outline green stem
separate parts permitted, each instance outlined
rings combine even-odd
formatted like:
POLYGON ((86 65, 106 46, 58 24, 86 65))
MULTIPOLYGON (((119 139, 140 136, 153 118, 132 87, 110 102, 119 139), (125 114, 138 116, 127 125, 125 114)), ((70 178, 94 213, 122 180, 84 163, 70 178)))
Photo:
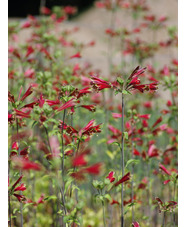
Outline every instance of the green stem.
POLYGON ((104 227, 106 227, 106 223, 105 212, 104 201, 102 201, 103 215, 103 219, 104 227))
MULTIPOLYGON (((124 176, 124 166, 125 168, 124 161, 124 94, 122 94, 122 176, 124 176)), ((121 196, 121 227, 124 227, 124 207, 123 203, 124 197, 124 183, 122 183, 121 196)))
POLYGON ((10 196, 8 196, 9 208, 9 226, 11 227, 11 209, 10 196))
MULTIPOLYGON (((20 157, 20 145, 19 134, 19 130, 18 119, 16 119, 16 123, 17 133, 18 147, 18 151, 20 157)), ((21 222, 21 227, 23 227, 23 216, 22 205, 22 201, 20 204, 20 208, 21 222)), ((22 175, 22 171, 20 169, 20 177, 22 175)), ((22 191, 20 193, 22 196, 22 191)))

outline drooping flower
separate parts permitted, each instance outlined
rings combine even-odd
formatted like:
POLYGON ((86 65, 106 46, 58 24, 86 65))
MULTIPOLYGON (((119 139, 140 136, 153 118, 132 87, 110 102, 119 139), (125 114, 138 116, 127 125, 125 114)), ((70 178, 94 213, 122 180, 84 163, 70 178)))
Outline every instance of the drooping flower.
POLYGON ((140 227, 139 223, 135 221, 135 222, 132 223, 132 227, 140 227))
POLYGON ((31 95, 33 91, 32 86, 31 84, 25 93, 20 100, 20 101, 24 101, 27 97, 31 95))
POLYGON ((96 109, 95 105, 82 105, 80 106, 92 112, 95 112, 96 110, 96 109))
POLYGON ((115 180, 114 173, 112 170, 111 173, 110 171, 107 177, 105 178, 110 180, 110 184, 111 183, 115 180))
POLYGON ((75 54, 71 56, 70 55, 70 59, 75 58, 81 58, 81 56, 79 52, 75 54))
POLYGON ((9 190, 9 195, 14 195, 19 201, 20 203, 21 201, 22 200, 26 198, 22 195, 20 195, 14 192, 18 191, 25 191, 26 189, 26 187, 23 183, 18 186, 17 185, 19 184, 23 177, 23 175, 21 175, 18 179, 12 186, 9 190))
POLYGON ((34 170, 39 171, 41 170, 41 166, 37 163, 31 161, 27 159, 25 159, 21 157, 13 157, 12 160, 15 165, 15 167, 21 170, 34 170))
POLYGON ((79 135, 81 136, 85 135, 89 136, 93 134, 94 133, 100 133, 101 131, 100 126, 101 124, 94 126, 93 127, 95 120, 91 120, 85 127, 80 130, 79 135))
POLYGON ((101 169, 102 163, 97 163, 95 164, 94 164, 91 166, 84 169, 83 170, 83 171, 92 175, 98 175, 100 173, 101 169))
POLYGON ((122 183, 123 183, 129 180, 130 178, 130 172, 128 172, 128 173, 124 175, 121 179, 114 184, 115 187, 122 183))
POLYGON ((166 174, 171 176, 171 172, 170 171, 166 169, 166 167, 161 164, 159 164, 159 168, 165 173, 166 173, 166 174))
POLYGON ((97 77, 93 76, 92 78, 91 76, 91 81, 92 79, 91 83, 90 83, 95 90, 100 91, 106 88, 112 88, 112 87, 111 83, 108 82, 101 79, 97 77))
POLYGON ((68 108, 73 107, 76 105, 74 101, 74 98, 71 99, 64 104, 56 110, 59 111, 57 112, 64 110, 68 108))
POLYGON ((87 163, 87 161, 85 159, 85 154, 83 153, 78 155, 73 159, 72 164, 72 166, 75 167, 85 166, 87 163))

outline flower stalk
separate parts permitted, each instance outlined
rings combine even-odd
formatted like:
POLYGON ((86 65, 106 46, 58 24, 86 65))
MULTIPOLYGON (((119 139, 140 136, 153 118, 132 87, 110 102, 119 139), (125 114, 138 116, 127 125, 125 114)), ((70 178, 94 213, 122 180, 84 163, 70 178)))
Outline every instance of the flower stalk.
MULTIPOLYGON (((125 168, 124 161, 124 95, 122 92, 122 151, 121 149, 122 155, 122 176, 124 176, 124 166, 125 168)), ((124 227, 124 203, 123 205, 124 197, 124 183, 122 183, 121 196, 121 227, 124 227)))

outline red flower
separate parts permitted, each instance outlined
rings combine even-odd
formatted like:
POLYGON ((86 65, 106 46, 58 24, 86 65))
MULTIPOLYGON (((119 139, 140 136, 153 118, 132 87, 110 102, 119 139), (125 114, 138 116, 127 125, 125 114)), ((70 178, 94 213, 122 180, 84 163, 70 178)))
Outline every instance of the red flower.
POLYGON ((153 143, 151 146, 150 144, 148 151, 148 155, 150 158, 155 157, 157 157, 159 155, 158 152, 158 151, 154 145, 153 143))
POLYGON ((22 118, 20 119, 25 118, 30 118, 30 114, 29 116, 30 112, 29 110, 27 113, 20 111, 16 109, 14 109, 15 113, 17 118, 22 118))
POLYGON ((31 27, 31 22, 30 21, 26 21, 26 22, 22 24, 21 28, 27 28, 31 27))
POLYGON ((48 8, 43 6, 41 9, 41 13, 47 15, 51 13, 51 10, 48 8))
POLYGON ((95 112, 96 110, 96 109, 95 105, 82 105, 80 106, 92 112, 95 112))
POLYGON ((84 153, 79 155, 78 155, 73 159, 72 163, 73 167, 85 166, 87 163, 87 161, 85 159, 85 154, 84 153))
POLYGON ((79 52, 75 54, 70 57, 70 59, 75 58, 81 58, 81 56, 79 52))
POLYGON ((72 99, 68 101, 63 105, 57 109, 57 111, 61 111, 68 108, 76 106, 75 105, 74 98, 72 98, 72 99))
POLYGON ((32 86, 31 84, 25 93, 20 100, 20 101, 24 101, 28 96, 32 94, 33 91, 32 86))
POLYGON ((97 163, 93 165, 84 169, 83 170, 83 171, 93 175, 98 175, 99 174, 101 169, 102 163, 97 163))
POLYGON ((159 164, 159 168, 165 173, 166 173, 166 174, 171 176, 171 172, 165 168, 166 167, 161 164, 159 164))
POLYGON ((123 183, 129 180, 130 178, 130 172, 129 172, 125 175, 118 181, 114 184, 115 187, 122 183, 123 183))
POLYGON ((140 227, 139 223, 135 221, 135 222, 132 223, 132 227, 140 227))
POLYGON ((64 12, 67 14, 71 15, 75 14, 77 10, 76 9, 75 7, 69 6, 65 6, 64 8, 64 12))
POLYGON ((34 52, 34 48, 33 50, 32 46, 28 46, 27 48, 27 52, 25 57, 27 58, 29 56, 34 52))
POLYGON ((49 100, 47 99, 45 100, 49 106, 51 106, 60 104, 60 102, 57 98, 57 100, 49 100))
POLYGON ((89 136, 93 134, 94 133, 100 133, 101 131, 100 126, 101 124, 94 126, 93 125, 95 121, 96 120, 91 120, 85 127, 80 130, 79 134, 80 136, 85 135, 89 136))
POLYGON ((139 151, 136 149, 135 150, 134 148, 133 153, 135 156, 140 156, 141 155, 139 151))
POLYGON ((90 79, 92 80, 90 84, 92 85, 95 90, 100 91, 106 88, 112 88, 112 85, 108 82, 94 76, 90 79))
POLYGON ((118 204, 119 206, 119 202, 113 199, 111 203, 109 204, 111 205, 118 204))
POLYGON ((86 87, 78 91, 77 99, 78 99, 84 95, 88 93, 91 93, 90 88, 91 87, 86 87))
POLYGON ((109 175, 105 178, 110 180, 110 183, 112 183, 115 179, 116 178, 112 176, 114 176, 114 172, 112 170, 110 173, 109 171, 109 175))
POLYGON ((136 89, 143 93, 145 91, 152 91, 157 90, 157 86, 158 84, 159 83, 155 82, 148 84, 140 84, 140 79, 138 77, 142 74, 143 74, 146 69, 147 68, 141 68, 138 66, 132 73, 129 77, 127 81, 127 83, 125 89, 129 91, 131 90, 135 90, 136 89))
POLYGON ((121 118, 122 116, 122 114, 116 113, 112 113, 113 118, 121 118))
POLYGON ((16 168, 20 169, 21 170, 34 170, 38 171, 41 170, 41 166, 38 164, 29 160, 24 159, 24 158, 19 157, 16 157, 12 158, 12 161, 16 164, 16 168))
POLYGON ((22 195, 19 195, 14 192, 19 191, 25 191, 26 189, 25 185, 22 183, 20 186, 16 187, 20 182, 23 176, 23 175, 18 178, 18 179, 13 185, 10 189, 9 192, 12 196, 13 195, 20 201, 26 198, 22 195))
POLYGON ((162 117, 159 117, 155 123, 153 124, 152 128, 153 128, 161 122, 162 122, 163 118, 162 120, 162 117))

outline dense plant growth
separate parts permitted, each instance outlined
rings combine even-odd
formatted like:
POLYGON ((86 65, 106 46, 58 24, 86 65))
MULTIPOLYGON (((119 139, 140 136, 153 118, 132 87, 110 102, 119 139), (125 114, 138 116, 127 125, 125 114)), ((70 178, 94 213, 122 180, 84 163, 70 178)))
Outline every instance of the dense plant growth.
POLYGON ((9 107, 8 119, 9 127, 9 190, 8 194, 9 210, 9 226, 83 226, 87 227, 106 226, 177 226, 177 185, 178 181, 177 160, 177 76, 178 62, 175 56, 171 62, 161 68, 153 58, 160 48, 177 48, 177 32, 175 27, 166 27, 167 17, 152 15, 150 9, 145 0, 131 1, 115 1, 105 0, 96 3, 96 7, 110 11, 111 17, 110 27, 104 31, 107 35, 110 48, 107 54, 109 65, 109 75, 103 76, 101 71, 93 69, 91 65, 83 60, 83 51, 87 48, 94 48, 95 42, 90 40, 85 43, 81 43, 71 39, 71 34, 79 31, 77 27, 71 30, 61 28, 68 16, 76 13, 76 9, 69 6, 63 8, 55 7, 51 10, 45 7, 40 10, 42 14, 39 18, 29 15, 25 23, 15 22, 9 23, 9 91, 8 95, 9 107), (116 14, 119 9, 131 13, 135 28, 119 27, 115 25, 116 14), (159 29, 166 30, 169 38, 160 42, 143 40, 139 34, 153 30, 154 36, 159 29), (29 30, 29 36, 25 43, 19 42, 20 34, 23 30, 29 30), (120 61, 116 64, 112 62, 114 54, 120 54, 120 61))

